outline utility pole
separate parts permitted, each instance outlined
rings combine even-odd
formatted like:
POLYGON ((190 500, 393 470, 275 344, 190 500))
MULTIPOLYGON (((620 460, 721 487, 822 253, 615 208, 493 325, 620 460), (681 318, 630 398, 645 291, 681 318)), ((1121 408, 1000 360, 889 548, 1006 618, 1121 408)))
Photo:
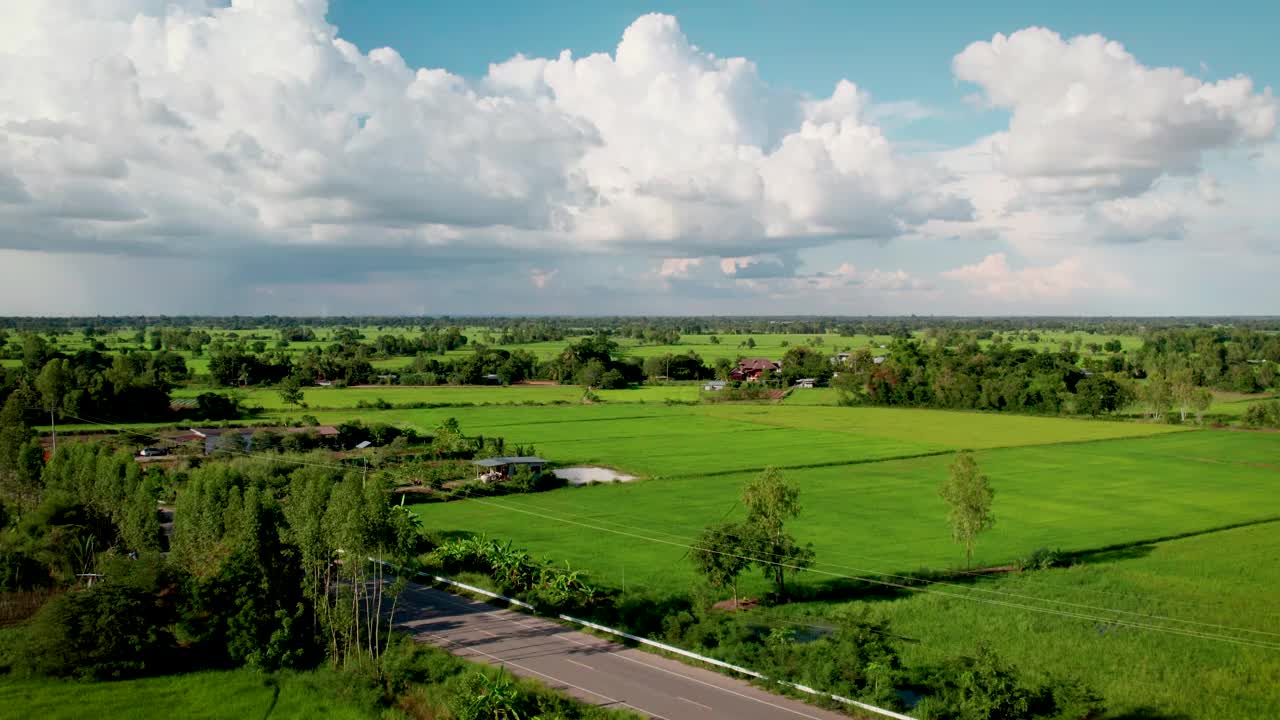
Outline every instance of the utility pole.
POLYGON ((51 455, 56 454, 57 446, 56 424, 55 419, 55 414, 53 408, 50 410, 52 443, 52 448, 51 455))

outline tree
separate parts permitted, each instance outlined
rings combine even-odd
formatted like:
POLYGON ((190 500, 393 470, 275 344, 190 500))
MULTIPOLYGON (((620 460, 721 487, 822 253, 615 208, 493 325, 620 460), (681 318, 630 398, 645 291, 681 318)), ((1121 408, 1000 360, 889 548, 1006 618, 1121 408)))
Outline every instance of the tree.
POLYGON ((742 502, 748 511, 745 525, 750 531, 745 544, 751 550, 750 554, 769 580, 774 583, 777 595, 782 598, 785 593, 785 576, 788 571, 796 573, 812 564, 814 555, 811 544, 802 546, 785 530, 785 522, 798 516, 801 510, 798 487, 787 483, 776 468, 768 467, 756 478, 748 482, 743 491, 742 502))
POLYGON ((231 396, 214 393, 202 393, 196 397, 197 413, 201 418, 209 420, 225 420, 234 419, 239 416, 239 408, 237 400, 231 396))
POLYGON ((966 568, 970 566, 973 547, 978 535, 991 527, 995 520, 991 510, 994 491, 990 486, 987 477, 981 473, 972 453, 962 452, 957 455, 951 466, 949 475, 940 488, 940 495, 949 506, 949 520, 954 541, 964 545, 966 554, 966 568))
POLYGON ((1143 403, 1152 419, 1157 421, 1161 420, 1170 409, 1173 403, 1173 394, 1172 385, 1164 374, 1160 372, 1154 372, 1149 374, 1145 384, 1140 388, 1139 397, 1143 403))
POLYGON ((63 397, 67 393, 69 379, 66 364, 62 359, 55 358, 48 361, 38 375, 35 382, 36 389, 40 392, 42 407, 51 414, 61 407, 63 397))
POLYGON ((624 389, 629 386, 624 376, 616 369, 607 370, 600 378, 598 386, 602 389, 624 389))
POLYGON ((598 387, 606 371, 604 364, 597 360, 591 360, 579 371, 577 376, 578 384, 588 388, 598 387))
POLYGON ((665 376, 668 356, 659 356, 656 355, 647 357, 643 361, 642 368, 644 375, 650 379, 654 379, 660 376, 665 376))
POLYGON ((807 346, 801 345, 789 349, 784 355, 780 374, 785 384, 790 385, 802 378, 813 378, 821 382, 825 382, 831 378, 833 371, 831 363, 827 356, 807 346))
POLYGON ((1124 389, 1116 380, 1104 376, 1094 375, 1081 380, 1076 386, 1076 400, 1075 409, 1077 413, 1095 416, 1105 412, 1113 412, 1120 408, 1124 401, 1124 389))
POLYGON ((0 410, 0 484, 3 484, 11 473, 16 473, 21 465, 20 461, 22 450, 35 435, 25 421, 25 411, 27 404, 26 394, 21 391, 11 393, 0 410))
POLYGON ((737 578, 750 566, 751 560, 746 554, 750 532, 744 525, 735 523, 724 523, 706 528, 699 537, 691 556, 696 568, 712 587, 719 589, 732 588, 735 609, 738 605, 737 578))
POLYGON ((296 376, 291 375, 283 380, 278 387, 278 392, 281 399, 285 404, 296 406, 301 404, 304 397, 300 382, 296 376))
POLYGON ((1194 374, 1190 368, 1183 368, 1171 374, 1169 380, 1171 397, 1178 407, 1180 412, 1180 422, 1186 422, 1188 411, 1194 408, 1198 393, 1198 388, 1194 380, 1194 374))
POLYGON ((1257 379, 1260 386, 1265 390, 1273 387, 1276 383, 1277 377, 1277 373, 1274 367, 1275 363, 1269 363, 1265 361, 1259 368, 1257 374, 1257 379))
POLYGON ((723 357, 715 359, 714 370, 715 377, 720 380, 726 381, 730 379, 730 375, 734 367, 734 363, 730 359, 723 357))
POLYGON ((1200 388, 1193 398, 1193 408, 1196 414, 1197 423, 1203 422, 1205 412, 1210 408, 1214 400, 1213 392, 1207 389, 1200 388))

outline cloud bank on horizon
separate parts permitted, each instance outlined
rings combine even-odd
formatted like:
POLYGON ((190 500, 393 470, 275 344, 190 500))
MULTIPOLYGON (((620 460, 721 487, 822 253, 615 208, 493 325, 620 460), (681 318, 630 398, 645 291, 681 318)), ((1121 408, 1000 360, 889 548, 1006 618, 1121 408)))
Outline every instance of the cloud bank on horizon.
POLYGON ((358 49, 327 21, 325 0, 15 0, 0 11, 0 314, 54 313, 585 312, 656 313, 1275 312, 1276 211, 1267 184, 1280 180, 1276 98, 1243 75, 1208 82, 1177 68, 1148 67, 1111 39, 1028 28, 958 48, 950 69, 977 111, 1008 114, 1007 128, 961 147, 923 152, 892 142, 881 118, 922 114, 924 104, 879 104, 851 78, 818 98, 765 84, 751 59, 717 57, 698 48, 670 15, 636 18, 609 55, 497 58, 482 78, 463 78, 444 69, 410 68, 394 48, 358 49))

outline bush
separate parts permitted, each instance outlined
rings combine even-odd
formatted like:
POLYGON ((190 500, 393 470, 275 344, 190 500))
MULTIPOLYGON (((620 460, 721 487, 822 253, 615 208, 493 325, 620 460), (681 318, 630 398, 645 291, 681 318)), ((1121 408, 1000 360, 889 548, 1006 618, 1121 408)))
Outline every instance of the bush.
POLYGON ((486 574, 503 590, 509 593, 527 593, 532 602, 551 608, 585 608, 596 604, 604 597, 587 582, 586 574, 567 567, 561 568, 533 558, 528 552, 514 547, 510 542, 502 543, 492 539, 473 537, 442 543, 433 551, 432 560, 449 572, 469 571, 486 574))
POLYGON ((526 493, 540 492, 560 488, 567 486, 567 480, 560 478, 550 471, 532 472, 527 466, 521 466, 514 471, 505 485, 511 492, 526 493))
POLYGON ((1243 420, 1244 424, 1254 427, 1280 427, 1280 401, 1271 401, 1269 402, 1260 402, 1249 406, 1244 413, 1243 420))
POLYGON ((1017 565, 1018 569, 1022 571, 1048 569, 1067 565, 1067 558, 1060 549, 1050 549, 1042 547, 1035 550, 1029 555, 1018 560, 1017 565))
POLYGON ((169 669, 168 659, 174 644, 170 628, 176 617, 177 582, 172 570, 158 558, 113 563, 107 580, 91 589, 69 592, 54 599, 37 614, 27 630, 14 665, 14 671, 25 675, 110 679, 137 676, 169 669))
POLYGON ((439 649, 417 643, 408 636, 397 633, 393 638, 386 651, 381 657, 381 669, 389 694, 399 695, 407 691, 413 684, 440 684, 463 672, 467 666, 465 662, 439 649))
POLYGON ((1070 679, 1052 678, 1042 685, 1029 685, 1016 672, 1014 667, 1005 663, 988 646, 980 645, 973 657, 958 658, 933 671, 926 683, 937 691, 922 700, 915 710, 915 715, 922 720, 1090 720, 1101 716, 1104 706, 1098 694, 1082 682, 1070 679))

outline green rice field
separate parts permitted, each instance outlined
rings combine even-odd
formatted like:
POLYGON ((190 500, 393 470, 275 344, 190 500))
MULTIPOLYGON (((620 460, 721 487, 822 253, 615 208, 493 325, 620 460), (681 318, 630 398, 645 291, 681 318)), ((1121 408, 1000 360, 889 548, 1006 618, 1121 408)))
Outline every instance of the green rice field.
POLYGON ((597 463, 648 476, 676 477, 758 470, 768 465, 799 468, 939 453, 960 449, 1081 441, 1179 432, 1172 426, 1050 418, 1018 417, 994 414, 875 408, 805 408, 768 404, 674 405, 606 402, 598 405, 451 407, 405 410, 315 411, 320 422, 335 423, 354 417, 412 427, 427 433, 447 417, 457 418, 465 433, 504 437, 509 443, 534 444, 542 455, 560 464, 597 463))
MULTIPOLYGON (((346 409, 383 400, 394 405, 427 404, 454 405, 486 405, 581 403, 584 389, 570 385, 458 386, 407 387, 388 385, 341 388, 308 387, 303 390, 306 409, 346 409)), ((636 403, 649 402, 662 403, 668 400, 698 401, 700 393, 699 385, 650 386, 621 390, 600 390, 595 393, 605 403, 636 403)), ((286 406, 275 389, 267 387, 239 391, 245 405, 262 407, 269 410, 303 411, 300 407, 286 406)), ((174 398, 193 397, 210 390, 206 388, 178 388, 172 394, 174 398)))
POLYGON ((193 673, 134 680, 92 683, 51 680, 7 680, 0 682, 0 718, 59 720, 78 720, 89 717, 99 720, 119 720, 158 716, 207 720, 234 720, 269 717, 275 720, 310 720, 315 717, 336 720, 361 720, 381 717, 376 709, 361 707, 339 700, 332 688, 317 685, 319 673, 284 673, 276 675, 280 690, 273 708, 274 689, 266 683, 270 676, 247 670, 193 673))
POLYGON ((1273 561, 1280 552, 1280 524, 1272 522, 1099 553, 1066 568, 982 577, 969 582, 945 582, 854 601, 796 603, 752 612, 752 622, 786 626, 826 625, 834 614, 854 609, 888 621, 905 642, 900 645, 907 663, 935 664, 986 643, 1027 673, 1066 675, 1082 679, 1105 695, 1113 718, 1237 718, 1241 720, 1275 717, 1280 704, 1280 652, 1268 646, 1280 639, 1280 566, 1273 561))
MULTIPOLYGON (((795 603, 750 611, 750 622, 823 625, 839 605, 862 605, 890 622, 912 664, 937 662, 988 643, 1026 672, 1063 674, 1083 679, 1104 694, 1115 718, 1275 718, 1280 701, 1280 503, 1280 435, 1268 433, 1181 429, 1173 426, 894 409, 735 404, 676 407, 529 407, 500 423, 500 408, 459 408, 462 424, 538 445, 539 453, 559 462, 592 462, 640 472, 650 480, 417 506, 426 527, 436 531, 484 534, 513 542, 541 556, 585 570, 604 585, 659 594, 684 594, 701 587, 688 558, 688 547, 706 525, 742 517, 738 491, 763 465, 777 465, 801 488, 802 515, 790 525, 798 540, 814 545, 816 564, 793 581, 813 590, 848 588, 855 577, 880 588, 907 572, 963 568, 963 550, 952 542, 937 489, 956 450, 971 447, 995 490, 995 526, 977 541, 974 564, 1003 567, 1043 546, 1081 555, 1073 567, 875 593, 865 599, 795 603)), ((764 579, 754 569, 741 580, 746 596, 766 591, 764 579)), ((433 411, 406 411, 403 420, 429 424, 433 411)))
MULTIPOLYGON (((1215 433, 1218 462, 1193 462, 1184 458, 1205 452, 1203 431, 1148 438, 980 451, 977 459, 996 490, 996 526, 979 541, 974 563, 999 566, 1044 545, 1074 551, 1156 539, 1280 515, 1272 500, 1280 488, 1280 466, 1231 461, 1265 454, 1275 448, 1275 438, 1253 433, 1215 433)), ((615 584, 625 572, 629 580, 676 593, 695 581, 683 547, 706 525, 737 515, 737 493, 752 471, 731 474, 668 478, 618 485, 568 489, 544 494, 421 506, 419 510, 429 528, 485 533, 511 539, 549 557, 566 559, 615 584), (596 538, 588 547, 579 543, 584 531, 596 538)), ((957 567, 964 555, 949 539, 945 507, 935 492, 952 457, 948 454, 897 460, 862 462, 786 471, 786 476, 801 487, 805 513, 794 523, 797 538, 814 544, 819 561, 852 574, 957 567)), ((806 581, 821 582, 825 577, 812 575, 806 581)))

